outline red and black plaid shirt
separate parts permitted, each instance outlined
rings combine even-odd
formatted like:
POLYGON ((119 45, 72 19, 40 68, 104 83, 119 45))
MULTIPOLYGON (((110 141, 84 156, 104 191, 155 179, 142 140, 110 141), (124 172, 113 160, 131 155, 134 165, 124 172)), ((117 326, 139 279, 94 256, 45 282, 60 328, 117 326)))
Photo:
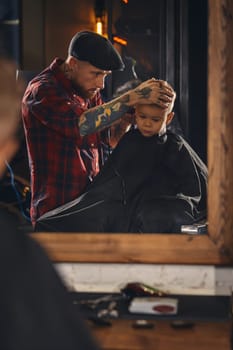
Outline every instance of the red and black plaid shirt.
POLYGON ((84 110, 102 103, 101 97, 99 93, 92 101, 87 101, 78 96, 71 83, 60 70, 59 66, 63 61, 59 59, 55 59, 52 64, 32 80, 29 84, 24 95, 22 105, 22 115, 24 126, 28 152, 31 175, 31 218, 33 224, 44 213, 76 198, 85 188, 87 184, 99 171, 99 156, 98 152, 100 145, 100 138, 98 134, 92 134, 82 138, 79 133, 78 123, 78 119, 84 110))

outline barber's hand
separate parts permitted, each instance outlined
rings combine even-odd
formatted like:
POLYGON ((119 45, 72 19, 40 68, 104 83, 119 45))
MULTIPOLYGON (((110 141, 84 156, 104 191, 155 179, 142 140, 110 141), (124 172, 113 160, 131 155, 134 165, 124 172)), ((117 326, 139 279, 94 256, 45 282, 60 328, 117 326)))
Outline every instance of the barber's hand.
POLYGON ((115 121, 110 127, 110 132, 109 143, 112 148, 115 148, 117 144, 122 137, 129 129, 131 125, 135 123, 135 115, 129 114, 131 113, 126 113, 123 117, 115 121))
POLYGON ((166 81, 158 80, 157 79, 153 78, 141 83, 136 89, 135 87, 134 92, 137 96, 136 100, 137 99, 136 103, 143 104, 149 104, 153 103, 158 105, 161 109, 162 108, 166 109, 172 101, 174 97, 174 92, 171 87, 170 87, 166 81))

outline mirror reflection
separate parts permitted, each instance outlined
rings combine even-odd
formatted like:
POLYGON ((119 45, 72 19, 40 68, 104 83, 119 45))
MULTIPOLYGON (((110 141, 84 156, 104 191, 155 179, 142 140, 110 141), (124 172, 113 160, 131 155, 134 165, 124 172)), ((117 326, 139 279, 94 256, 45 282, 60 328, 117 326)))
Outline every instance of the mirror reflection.
POLYGON ((26 91, 23 102, 23 118, 31 171, 32 200, 31 217, 37 231, 102 232, 119 232, 172 233, 181 232, 182 225, 203 224, 206 220, 206 183, 207 179, 205 139, 206 125, 206 61, 207 3, 195 5, 171 2, 165 6, 163 1, 148 1, 147 7, 139 2, 112 1, 107 7, 104 1, 95 1, 95 17, 108 19, 107 33, 123 60, 113 64, 124 64, 124 71, 107 64, 114 58, 105 56, 104 47, 90 52, 85 42, 70 42, 67 60, 54 61, 48 70, 35 78, 26 91), (201 26, 196 24, 193 15, 197 9, 202 18, 201 26), (79 126, 74 126, 74 114, 80 118, 79 126), (77 96, 75 108, 72 94, 77 96), (84 136, 80 140, 78 128, 84 136), (157 79, 153 82, 147 81, 152 77, 157 79))
POLYGON ((50 230, 54 231, 95 232, 138 232, 142 233, 159 232, 180 232, 183 226, 201 222, 206 217, 206 192, 207 170, 204 164, 185 140, 173 132, 168 132, 167 127, 171 122, 174 115, 172 103, 166 111, 154 104, 138 104, 135 108, 135 128, 131 128, 121 139, 110 155, 105 164, 84 193, 75 200, 43 215, 37 221, 36 229, 40 231, 50 230))

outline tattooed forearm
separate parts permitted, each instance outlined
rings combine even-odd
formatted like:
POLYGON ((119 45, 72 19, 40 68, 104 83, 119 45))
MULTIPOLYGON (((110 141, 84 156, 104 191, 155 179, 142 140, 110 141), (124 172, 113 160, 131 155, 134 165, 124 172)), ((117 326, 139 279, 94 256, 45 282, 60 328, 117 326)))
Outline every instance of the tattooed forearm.
POLYGON ((115 121, 122 117, 128 110, 129 108, 133 107, 138 103, 151 103, 157 100, 160 93, 160 88, 158 84, 155 79, 151 79, 142 83, 136 88, 128 92, 112 101, 105 103, 104 105, 95 107, 84 112, 81 117, 79 121, 80 134, 83 136, 97 131, 109 126, 115 121))
POLYGON ((79 121, 80 136, 83 136, 100 130, 112 124, 116 120, 126 113, 129 108, 130 107, 125 104, 129 99, 127 95, 114 102, 108 103, 104 105, 99 106, 84 112, 79 121), (124 99, 124 104, 123 102, 124 99))

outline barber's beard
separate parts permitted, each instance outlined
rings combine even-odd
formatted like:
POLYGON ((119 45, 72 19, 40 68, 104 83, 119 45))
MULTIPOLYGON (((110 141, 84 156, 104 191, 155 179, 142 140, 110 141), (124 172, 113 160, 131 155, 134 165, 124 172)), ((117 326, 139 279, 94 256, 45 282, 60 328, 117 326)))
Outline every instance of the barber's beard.
POLYGON ((94 89, 84 90, 83 87, 78 84, 73 82, 73 85, 76 91, 79 96, 86 100, 86 99, 90 99, 94 98, 95 94, 96 96, 97 90, 98 89, 94 89))

